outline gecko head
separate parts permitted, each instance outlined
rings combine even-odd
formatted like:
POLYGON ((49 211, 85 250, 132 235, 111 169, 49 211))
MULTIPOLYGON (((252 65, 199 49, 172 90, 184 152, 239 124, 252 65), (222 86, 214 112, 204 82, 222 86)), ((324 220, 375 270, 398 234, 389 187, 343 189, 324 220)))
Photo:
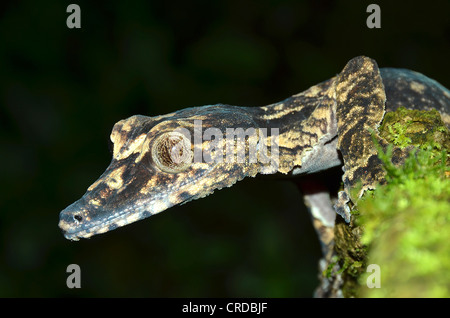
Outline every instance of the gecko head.
MULTIPOLYGON (((106 232, 148 217, 172 207, 207 195, 218 189, 231 185, 245 176, 256 174, 256 164, 230 163, 204 156, 204 149, 211 149, 211 142, 219 140, 211 138, 203 140, 202 133, 205 129, 214 128, 216 133, 225 133, 225 128, 237 125, 248 127, 254 124, 250 115, 234 111, 233 106, 215 105, 190 108, 166 115, 154 117, 134 116, 116 123, 112 131, 110 139, 113 144, 113 158, 105 172, 88 189, 82 198, 70 205, 60 213, 59 226, 67 239, 75 240, 106 232), (200 140, 196 140, 196 134, 200 134, 200 140), (201 121, 199 129, 197 120, 201 121)), ((224 140, 214 148, 222 147, 224 140)))

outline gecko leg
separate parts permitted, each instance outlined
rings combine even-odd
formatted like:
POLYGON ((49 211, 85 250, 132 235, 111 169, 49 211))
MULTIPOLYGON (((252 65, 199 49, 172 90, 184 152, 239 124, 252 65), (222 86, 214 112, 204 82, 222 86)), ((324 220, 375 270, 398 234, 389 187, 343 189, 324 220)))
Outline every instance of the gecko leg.
POLYGON ((377 155, 377 152, 372 140, 372 133, 379 138, 377 130, 384 116, 386 96, 381 76, 376 61, 366 57, 358 57, 349 61, 338 77, 336 88, 336 113, 338 128, 338 148, 342 155, 344 163, 343 169, 344 173, 343 177, 344 189, 338 195, 338 200, 335 206, 336 212, 345 218, 346 222, 350 222, 350 209, 348 204, 351 200, 354 206, 366 190, 375 188, 376 183, 384 179, 384 173, 381 162, 377 155))

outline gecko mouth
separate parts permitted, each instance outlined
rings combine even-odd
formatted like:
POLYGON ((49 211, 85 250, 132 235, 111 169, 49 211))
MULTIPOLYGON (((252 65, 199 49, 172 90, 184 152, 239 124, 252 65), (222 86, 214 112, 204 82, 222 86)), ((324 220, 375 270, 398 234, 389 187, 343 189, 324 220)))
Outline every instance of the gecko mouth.
POLYGON ((120 200, 111 195, 104 205, 97 205, 97 200, 92 198, 92 191, 87 192, 83 197, 60 212, 60 217, 59 226, 63 233, 66 239, 76 241, 82 238, 89 238, 94 235, 104 233, 149 217, 165 210, 171 207, 190 201, 198 196, 197 192, 182 191, 201 179, 213 169, 216 165, 212 165, 204 170, 198 169, 196 177, 179 185, 179 193, 173 193, 159 189, 155 189, 145 196, 136 195, 134 199, 120 200))
POLYGON ((59 225, 66 239, 77 241, 80 238, 88 238, 94 235, 103 233, 117 228, 141 219, 146 218, 152 215, 152 213, 146 210, 140 209, 137 207, 132 211, 128 211, 126 210, 114 213, 101 213, 101 211, 94 211, 97 213, 89 213, 92 214, 98 214, 109 215, 105 218, 99 218, 96 220, 92 217, 83 218, 81 213, 83 204, 81 202, 77 201, 65 209, 60 214, 60 218, 59 225))
POLYGON ((82 198, 60 212, 60 217, 59 226, 63 233, 66 239, 76 241, 82 238, 89 238, 94 235, 104 233, 151 216, 165 210, 173 205, 167 200, 153 200, 136 203, 132 208, 127 208, 112 214, 110 210, 90 210, 85 218, 81 217, 87 213, 81 213, 87 209, 82 198))

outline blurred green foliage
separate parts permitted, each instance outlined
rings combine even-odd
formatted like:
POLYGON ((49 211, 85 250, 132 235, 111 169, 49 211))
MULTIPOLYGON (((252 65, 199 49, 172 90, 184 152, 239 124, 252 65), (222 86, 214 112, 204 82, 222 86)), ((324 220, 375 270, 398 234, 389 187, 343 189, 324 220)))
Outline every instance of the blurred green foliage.
POLYGON ((190 106, 220 103, 254 106, 276 102, 337 74, 350 58, 363 54, 376 59, 379 65, 408 68, 424 73, 449 87, 447 62, 450 51, 449 3, 445 0, 418 6, 413 3, 379 3, 382 10, 382 29, 376 30, 365 27, 367 2, 333 1, 135 1, 77 1, 82 13, 82 29, 67 29, 66 24, 68 1, 11 1, 0 4, 0 168, 1 172, 0 211, 0 296, 137 296, 150 297, 183 296, 262 296, 311 296, 317 282, 317 263, 321 251, 297 190, 289 181, 258 179, 244 180, 231 188, 110 233, 74 243, 65 240, 57 227, 59 211, 80 197, 91 183, 103 172, 109 162, 108 137, 114 123, 133 114, 159 115, 190 106), (65 285, 67 264, 80 264, 82 273, 82 289, 69 291, 65 285))

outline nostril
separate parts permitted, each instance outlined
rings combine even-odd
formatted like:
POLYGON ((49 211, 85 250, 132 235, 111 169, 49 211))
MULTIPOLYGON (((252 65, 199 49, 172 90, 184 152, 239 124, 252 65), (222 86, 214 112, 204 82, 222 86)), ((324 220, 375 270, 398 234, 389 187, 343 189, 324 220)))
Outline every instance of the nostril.
POLYGON ((80 214, 75 214, 73 217, 73 218, 76 222, 80 222, 84 219, 83 218, 80 214))

